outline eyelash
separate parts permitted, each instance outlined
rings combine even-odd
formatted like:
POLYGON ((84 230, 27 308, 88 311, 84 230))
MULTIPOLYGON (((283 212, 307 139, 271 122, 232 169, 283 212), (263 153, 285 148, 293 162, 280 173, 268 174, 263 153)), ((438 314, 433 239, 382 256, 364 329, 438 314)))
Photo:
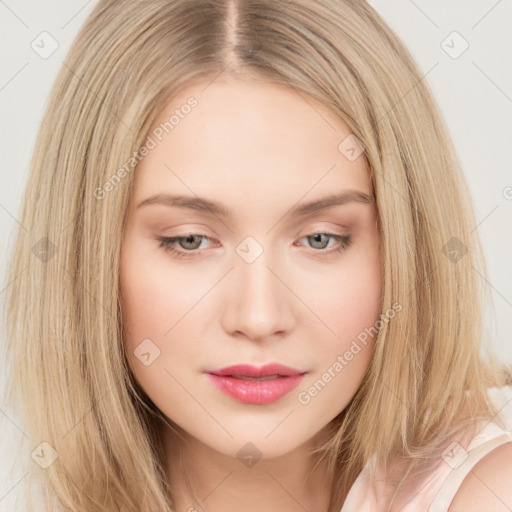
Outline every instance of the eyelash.
MULTIPOLYGON (((206 236, 193 233, 188 235, 173 237, 156 237, 160 242, 159 246, 178 259, 184 259, 196 257, 202 251, 194 252, 193 251, 199 251, 196 249, 192 251, 185 251, 176 250, 173 246, 177 241, 182 240, 191 236, 196 236, 202 239, 210 239, 206 236)), ((332 239, 336 240, 339 244, 335 249, 326 250, 320 249, 313 249, 314 252, 328 254, 328 255, 341 253, 347 249, 352 244, 352 239, 350 235, 339 235, 332 233, 320 231, 307 235, 301 238, 307 238, 322 234, 328 236, 332 239)))

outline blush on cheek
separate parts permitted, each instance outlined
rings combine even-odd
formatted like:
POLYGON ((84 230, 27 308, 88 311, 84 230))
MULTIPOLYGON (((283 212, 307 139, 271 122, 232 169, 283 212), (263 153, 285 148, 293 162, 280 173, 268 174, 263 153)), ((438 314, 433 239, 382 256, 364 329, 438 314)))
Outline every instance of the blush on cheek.
POLYGON ((349 342, 366 328, 373 326, 378 319, 381 312, 381 289, 377 275, 353 273, 350 277, 343 279, 343 284, 337 285, 331 281, 328 291, 324 288, 318 290, 313 294, 309 291, 308 300, 311 308, 318 318, 333 330, 339 339, 349 342))

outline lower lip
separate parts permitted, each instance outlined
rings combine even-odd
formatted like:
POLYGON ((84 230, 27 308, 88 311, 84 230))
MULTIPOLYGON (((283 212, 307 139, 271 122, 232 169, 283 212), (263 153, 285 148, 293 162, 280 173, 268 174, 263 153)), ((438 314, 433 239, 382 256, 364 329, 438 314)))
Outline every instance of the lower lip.
POLYGON ((233 377, 208 374, 216 387, 226 394, 239 401, 248 404, 262 405, 271 403, 276 401, 298 386, 305 374, 299 374, 291 376, 277 377, 273 379, 265 380, 246 380, 233 377))

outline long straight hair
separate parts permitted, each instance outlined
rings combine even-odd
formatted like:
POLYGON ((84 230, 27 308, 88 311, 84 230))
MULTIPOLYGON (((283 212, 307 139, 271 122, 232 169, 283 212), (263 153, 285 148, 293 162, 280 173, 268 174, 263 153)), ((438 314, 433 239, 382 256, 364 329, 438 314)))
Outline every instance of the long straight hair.
POLYGON ((486 272, 469 193, 446 126, 424 78, 407 49, 371 6, 360 0, 147 0, 100 0, 80 30, 55 81, 39 130, 19 219, 30 231, 19 231, 10 263, 6 303, 6 343, 11 376, 7 396, 12 403, 20 399, 33 448, 46 441, 59 456, 46 470, 33 463, 31 474, 42 486, 48 510, 60 505, 71 511, 173 511, 173 491, 166 482, 161 430, 168 423, 134 380, 125 357, 119 291, 119 262, 126 210, 136 168, 125 164, 138 155, 160 110, 177 91, 196 80, 213 81, 222 75, 284 84, 327 105, 363 144, 377 204, 383 275, 382 311, 399 302, 402 311, 379 331, 372 359, 360 390, 332 423, 331 439, 315 451, 334 477, 331 508, 338 511, 351 484, 367 461, 372 472, 396 456, 408 461, 408 473, 439 457, 439 449, 452 436, 476 431, 478 419, 491 419, 496 413, 485 389, 510 382, 510 370, 500 366, 482 327, 482 309, 491 300, 485 284, 486 272))

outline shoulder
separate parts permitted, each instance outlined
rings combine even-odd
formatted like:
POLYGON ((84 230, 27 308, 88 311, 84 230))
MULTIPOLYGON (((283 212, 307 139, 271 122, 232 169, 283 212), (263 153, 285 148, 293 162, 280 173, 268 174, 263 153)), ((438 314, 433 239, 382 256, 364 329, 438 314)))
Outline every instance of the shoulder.
POLYGON ((512 510, 512 442, 508 442, 497 447, 479 461, 465 478, 458 490, 447 512, 504 512, 512 510))

